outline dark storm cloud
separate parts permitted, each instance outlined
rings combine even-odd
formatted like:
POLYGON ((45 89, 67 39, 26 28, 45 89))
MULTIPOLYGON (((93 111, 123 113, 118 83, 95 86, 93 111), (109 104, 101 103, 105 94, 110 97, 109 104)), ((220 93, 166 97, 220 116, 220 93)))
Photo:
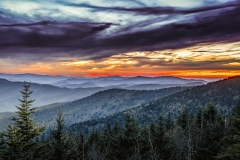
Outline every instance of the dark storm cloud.
POLYGON ((111 26, 111 23, 84 23, 78 22, 66 23, 62 23, 47 21, 43 21, 41 22, 25 24, 16 24, 0 25, 0 33, 1 37, 0 42, 0 46, 4 48, 10 46, 33 47, 61 47, 59 48, 66 47, 72 48, 79 47, 84 47, 89 44, 84 42, 94 41, 92 36, 101 31, 111 26))
POLYGON ((99 59, 108 57, 120 53, 131 51, 152 51, 156 50, 181 48, 205 42, 232 41, 240 41, 240 10, 239 3, 225 3, 227 4, 208 7, 204 7, 182 10, 168 7, 140 8, 112 8, 92 6, 86 4, 82 4, 75 7, 86 7, 99 10, 111 10, 132 12, 144 15, 150 19, 145 19, 140 22, 134 22, 127 25, 107 23, 72 22, 67 23, 55 21, 45 21, 33 23, 8 23, 4 24, 0 23, 0 57, 12 57, 24 53, 40 55, 39 58, 46 56, 76 56, 88 59, 99 59), (152 27, 150 26, 158 23, 163 19, 156 17, 153 18, 149 15, 160 15, 167 14, 171 19, 176 14, 194 14, 195 18, 189 19, 179 18, 180 20, 171 24, 157 25, 160 27, 152 27))
POLYGON ((61 3, 64 5, 74 7, 89 8, 93 10, 94 11, 104 12, 108 11, 113 12, 113 11, 120 12, 118 11, 129 12, 134 12, 138 14, 148 15, 153 14, 159 15, 160 14, 190 14, 203 12, 210 11, 214 10, 227 8, 231 7, 235 7, 239 5, 238 3, 227 3, 219 5, 213 6, 207 6, 198 8, 188 9, 184 9, 169 7, 146 7, 148 6, 135 8, 117 7, 109 7, 97 6, 86 3, 77 4, 75 3, 71 3, 64 1, 59 3, 61 3))

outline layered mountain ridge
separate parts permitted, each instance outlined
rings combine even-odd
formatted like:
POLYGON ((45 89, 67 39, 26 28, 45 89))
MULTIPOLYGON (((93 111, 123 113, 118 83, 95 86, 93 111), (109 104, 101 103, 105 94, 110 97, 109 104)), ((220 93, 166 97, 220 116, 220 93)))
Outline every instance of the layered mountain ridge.
POLYGON ((75 125, 70 126, 70 130, 77 132, 83 131, 88 132, 92 130, 93 128, 97 129, 101 129, 105 125, 109 124, 113 125, 117 123, 120 124, 124 124, 125 114, 130 112, 135 115, 138 121, 141 125, 150 123, 152 119, 155 119, 161 114, 165 119, 169 113, 174 119, 177 118, 184 108, 186 108, 194 115, 196 114, 198 107, 204 108, 208 106, 210 103, 216 106, 219 112, 227 116, 231 116, 232 110, 237 104, 240 99, 240 77, 231 78, 222 80, 204 85, 191 88, 162 98, 139 106, 128 110, 123 111, 107 117, 95 120, 88 121, 74 124, 75 125))
MULTIPOLYGON (((34 106, 38 107, 58 102, 66 102, 75 100, 83 98, 87 96, 89 96, 99 91, 105 90, 106 89, 101 87, 89 88, 78 88, 74 89, 64 88, 54 86, 46 84, 43 84, 31 83, 31 90, 34 91, 32 95, 31 96, 32 99, 35 99, 34 106)), ((22 89, 23 82, 11 82, 7 80, 3 79, 0 79, 0 112, 13 111, 11 112, 16 111, 16 105, 20 105, 18 99, 22 97, 20 92, 22 89)))
MULTIPOLYGON (((59 109, 62 111, 64 116, 66 120, 66 125, 70 125, 79 122, 88 121, 86 120, 96 119, 104 117, 126 110, 137 106, 141 104, 144 104, 154 100, 160 99, 167 96, 187 89, 186 87, 175 87, 171 88, 168 88, 157 90, 142 91, 136 90, 114 89, 104 90, 106 91, 101 91, 85 98, 70 102, 59 103, 55 103, 50 105, 39 107, 36 112, 31 117, 38 122, 43 125, 52 125, 54 122, 57 113, 59 109)), ((4 128, 4 124, 9 123, 9 117, 4 119, 0 120, 0 128, 4 128)))
MULTIPOLYGON (((161 88, 165 88, 179 86, 183 86, 187 84, 198 85, 206 84, 207 82, 203 80, 199 79, 186 79, 170 76, 148 77, 139 76, 135 77, 125 77, 117 76, 95 77, 77 77, 55 76, 43 75, 27 74, 0 74, 0 78, 3 78, 10 81, 16 82, 23 82, 25 81, 35 83, 43 84, 47 84, 59 87, 74 88, 87 88, 104 87, 108 89, 111 88, 120 88, 127 89, 132 87, 132 88, 141 90, 142 88, 138 88, 138 85, 155 85, 158 87, 153 89, 159 89, 160 89, 158 85, 159 85, 163 86, 161 88)), ((154 88, 149 88, 145 87, 144 89, 152 89, 154 88)))

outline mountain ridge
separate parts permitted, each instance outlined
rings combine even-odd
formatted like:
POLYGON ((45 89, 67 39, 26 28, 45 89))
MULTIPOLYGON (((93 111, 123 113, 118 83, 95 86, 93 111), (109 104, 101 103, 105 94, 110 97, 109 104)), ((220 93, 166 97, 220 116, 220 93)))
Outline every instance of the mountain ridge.
MULTIPOLYGON (((175 87, 171 88, 168 88, 157 90, 141 91, 137 90, 115 89, 111 89, 103 91, 98 92, 90 96, 70 102, 56 103, 45 106, 39 107, 36 112, 32 116, 32 118, 41 124, 48 125, 53 124, 57 113, 58 109, 61 109, 66 120, 66 125, 70 125, 75 123, 92 119, 95 119, 103 117, 135 107, 141 104, 143 104, 169 95, 186 89, 189 87, 175 87)), ((7 119, 2 119, 0 122, 1 127, 0 128, 4 128, 4 124, 6 124, 7 119)))
POLYGON ((101 87, 107 87, 115 85, 116 86, 126 84, 130 85, 149 84, 151 83, 164 85, 165 84, 178 84, 178 86, 181 84, 197 82, 199 83, 206 84, 207 82, 203 80, 199 79, 187 79, 171 76, 161 76, 153 77, 141 76, 129 77, 115 76, 93 77, 80 77, 58 76, 40 75, 32 74, 0 74, 0 78, 2 78, 6 79, 10 81, 21 81, 21 82, 25 81, 29 81, 35 83, 44 84, 48 84, 60 87, 74 88, 78 88, 79 86, 83 86, 84 88, 84 83, 92 83, 91 87, 95 85, 101 87))
MULTIPOLYGON (((34 91, 31 97, 32 99, 36 99, 35 104, 37 106, 41 106, 57 102, 64 102, 76 100, 82 98, 83 98, 97 92, 106 89, 101 87, 91 88, 79 88, 75 89, 63 88, 58 87, 47 84, 43 84, 31 83, 31 90, 34 91)), ((19 103, 18 99, 21 97, 21 93, 19 91, 23 90, 22 89, 23 82, 12 82, 4 79, 0 79, 0 101, 1 105, 0 107, 0 111, 14 111, 16 110, 15 106, 19 104, 19 103)))
POLYGON ((101 129, 104 125, 109 124, 113 125, 116 123, 123 125, 125 114, 130 112, 135 115, 139 123, 143 125, 150 123, 152 119, 156 119, 161 114, 166 120, 168 113, 176 119, 181 112, 182 112, 183 108, 187 108, 191 114, 196 114, 198 107, 205 108, 210 103, 214 104, 217 108, 220 113, 224 113, 226 116, 230 116, 233 108, 235 107, 240 99, 240 77, 233 77, 227 79, 221 80, 214 82, 201 86, 193 87, 183 91, 175 93, 157 100, 152 101, 149 103, 144 104, 125 111, 123 111, 107 117, 74 124, 69 127, 70 131, 79 132, 81 129, 85 132, 90 132, 93 128, 97 129, 101 129))

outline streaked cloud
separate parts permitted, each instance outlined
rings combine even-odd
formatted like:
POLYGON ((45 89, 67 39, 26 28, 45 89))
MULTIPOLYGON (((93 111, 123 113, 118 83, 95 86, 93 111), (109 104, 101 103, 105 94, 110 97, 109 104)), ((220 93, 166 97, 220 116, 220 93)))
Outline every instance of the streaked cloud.
POLYGON ((236 42, 234 43, 230 43, 202 44, 182 49, 166 50, 149 52, 130 52, 116 55, 100 60, 87 60, 75 58, 64 58, 60 57, 57 59, 50 61, 33 61, 26 66, 26 64, 21 64, 21 60, 16 61, 11 59, 4 63, 0 63, 0 68, 9 65, 10 67, 4 72, 9 73, 28 73, 49 74, 53 74, 57 75, 61 74, 73 76, 89 76, 112 75, 132 76, 143 75, 147 76, 170 75, 186 77, 210 77, 222 77, 238 75, 240 70, 240 42, 236 42), (16 68, 8 64, 15 63, 16 68))
POLYGON ((239 55, 240 46, 239 42, 240 38, 240 3, 236 0, 202 0, 198 1, 188 0, 170 1, 162 0, 134 0, 130 1, 126 0, 113 1, 109 0, 55 0, 49 1, 31 0, 20 0, 14 1, 2 0, 0 6, 0 72, 14 72, 23 73, 28 72, 49 74, 54 73, 72 75, 105 75, 115 73, 121 75, 125 75, 129 74, 140 75, 144 74, 149 75, 166 74, 177 75, 189 71, 196 76, 199 73, 209 75, 211 73, 215 76, 226 72, 234 74, 239 71, 240 53, 239 55), (58 69, 54 68, 58 65, 58 69))

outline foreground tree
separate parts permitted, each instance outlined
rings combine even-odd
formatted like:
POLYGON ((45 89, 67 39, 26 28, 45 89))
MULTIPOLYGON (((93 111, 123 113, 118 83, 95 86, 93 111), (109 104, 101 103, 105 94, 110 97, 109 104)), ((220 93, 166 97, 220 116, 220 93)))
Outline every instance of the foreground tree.
POLYGON ((132 158, 135 159, 139 159, 140 149, 139 143, 140 139, 140 133, 137 121, 135 117, 132 113, 127 113, 126 115, 125 124, 124 133, 124 137, 122 143, 124 150, 125 158, 123 159, 128 159, 132 158))
POLYGON ((240 159, 240 102, 239 100, 237 107, 234 108, 230 123, 231 123, 230 132, 229 134, 222 139, 222 141, 224 145, 223 153, 219 154, 220 155, 216 158, 220 159, 233 160, 240 159))
POLYGON ((33 156, 33 152, 34 152, 33 148, 35 147, 36 142, 35 140, 44 129, 44 127, 41 127, 36 124, 30 117, 31 114, 34 113, 36 108, 31 108, 32 104, 34 100, 29 99, 31 94, 34 92, 29 90, 30 86, 31 85, 24 82, 24 83, 23 87, 25 88, 21 91, 22 97, 23 98, 18 100, 21 102, 20 106, 16 106, 18 111, 16 112, 17 116, 12 118, 13 122, 13 125, 9 125, 7 130, 2 135, 2 140, 4 144, 4 147, 1 154, 4 159, 18 159, 18 160, 22 159, 26 160, 30 159, 34 159, 33 156))
POLYGON ((50 144, 51 155, 49 155, 50 159, 57 160, 64 160, 71 159, 71 155, 74 156, 71 154, 71 150, 68 148, 71 148, 70 145, 71 142, 69 136, 66 132, 65 121, 63 117, 62 113, 59 109, 56 120, 56 127, 52 130, 50 135, 52 138, 50 144))
POLYGON ((163 117, 160 115, 158 119, 158 121, 157 125, 153 125, 153 123, 150 127, 150 137, 149 141, 151 145, 152 151, 152 159, 156 160, 157 159, 170 159, 172 152, 173 147, 171 143, 170 138, 166 133, 166 128, 163 122, 163 117))

